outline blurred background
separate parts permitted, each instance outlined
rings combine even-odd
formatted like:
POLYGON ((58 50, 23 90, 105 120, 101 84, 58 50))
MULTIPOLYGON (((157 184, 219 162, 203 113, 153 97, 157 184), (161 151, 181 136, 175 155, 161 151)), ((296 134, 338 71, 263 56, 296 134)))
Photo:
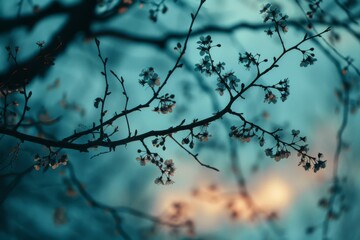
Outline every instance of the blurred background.
MULTIPOLYGON (((291 46, 302 40, 306 31, 313 35, 331 26, 333 31, 302 45, 304 49, 314 47, 316 63, 305 68, 299 66, 303 56, 298 52, 291 52, 279 62, 279 67, 269 72, 260 81, 274 84, 287 77, 290 82, 290 94, 287 101, 270 104, 264 102, 264 90, 252 89, 233 107, 249 120, 271 131, 282 127, 282 137, 288 140, 292 129, 300 130, 302 136, 307 136, 311 156, 322 152, 327 166, 316 173, 302 169, 295 151, 289 158, 278 162, 265 156, 264 150, 255 139, 246 143, 229 138, 230 126, 242 124, 238 119, 228 116, 209 125, 208 130, 211 136, 207 142, 196 142, 194 151, 202 162, 217 168, 219 172, 201 166, 186 152, 171 141, 166 141, 166 150, 156 149, 166 159, 173 159, 176 170, 172 185, 156 185, 154 181, 160 173, 153 164, 139 165, 137 149, 143 146, 136 142, 117 147, 115 152, 100 154, 104 149, 93 149, 88 154, 64 149, 70 164, 53 169, 33 171, 34 155, 48 152, 45 147, 25 142, 9 136, 1 135, 0 156, 1 172, 0 239, 255 239, 360 239, 359 220, 359 175, 360 117, 359 70, 360 9, 358 1, 289 1, 268 1, 289 16, 288 31, 283 37, 286 46, 291 46), (313 12, 312 19, 306 12, 314 10, 318 2, 320 7, 313 12)), ((57 38, 62 42, 61 49, 48 56, 55 65, 38 69, 27 88, 33 92, 30 102, 29 116, 43 124, 20 128, 21 132, 49 138, 60 139, 90 127, 99 120, 99 109, 94 108, 94 100, 104 94, 103 66, 99 58, 94 38, 99 38, 102 56, 108 57, 108 69, 123 77, 129 98, 128 109, 147 101, 154 94, 149 86, 142 87, 138 82, 141 71, 152 66, 163 81, 180 53, 174 48, 179 41, 182 46, 191 22, 190 13, 196 13, 199 1, 187 0, 137 1, 133 0, 69 1, 24 0, 20 1, 1 1, 0 14, 0 75, 4 76, 14 63, 8 59, 7 46, 18 47, 17 60, 20 64, 36 57, 43 43, 45 49, 56 46, 57 38), (91 17, 87 11, 93 6, 91 17)), ((176 70, 163 91, 175 95, 176 105, 170 114, 158 114, 150 108, 129 115, 130 125, 140 133, 168 128, 179 124, 183 120, 203 119, 222 109, 229 99, 216 91, 216 78, 202 75, 193 69, 201 59, 196 43, 201 36, 211 35, 215 44, 221 44, 221 48, 214 49, 212 55, 216 62, 226 62, 225 69, 233 71, 242 82, 249 83, 256 75, 256 69, 247 70, 238 62, 239 53, 252 52, 269 59, 281 55, 282 49, 278 36, 267 36, 268 25, 264 24, 260 9, 268 2, 244 0, 207 0, 194 24, 183 60, 184 67, 176 70)), ((112 75, 109 79, 111 94, 107 101, 108 117, 124 109, 125 100, 120 83, 112 75)), ((113 124, 120 128, 114 139, 126 137, 127 131, 125 119, 113 124)), ((179 132, 175 136, 181 140, 189 133, 179 132)), ((155 151, 150 138, 144 141, 155 151)))

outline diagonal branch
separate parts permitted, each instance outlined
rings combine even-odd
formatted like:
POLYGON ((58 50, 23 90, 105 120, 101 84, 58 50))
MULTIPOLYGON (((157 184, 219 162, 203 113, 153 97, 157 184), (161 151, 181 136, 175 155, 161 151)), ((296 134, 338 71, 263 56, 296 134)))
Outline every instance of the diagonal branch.
POLYGON ((216 168, 209 165, 203 163, 199 160, 197 156, 198 156, 198 154, 194 154, 187 149, 179 142, 170 134, 168 136, 180 147, 184 150, 196 160, 201 166, 217 171, 218 171, 220 170, 216 168))

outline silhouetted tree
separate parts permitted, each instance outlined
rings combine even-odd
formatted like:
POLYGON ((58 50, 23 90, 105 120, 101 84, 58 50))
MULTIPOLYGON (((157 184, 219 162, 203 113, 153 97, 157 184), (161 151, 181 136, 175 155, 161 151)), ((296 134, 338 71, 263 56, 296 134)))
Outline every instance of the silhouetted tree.
MULTIPOLYGON (((264 3, 259 7, 251 1, 204 1, 165 0, 157 1, 113 0, 51 1, 45 4, 40 1, 20 0, 15 3, 3 2, 0 30, 3 47, 0 72, 1 205, 1 233, 4 238, 34 239, 45 238, 80 238, 85 236, 96 239, 113 229, 124 239, 158 239, 162 236, 158 226, 164 226, 179 238, 185 236, 196 239, 217 239, 217 235, 209 237, 198 233, 196 217, 189 214, 187 204, 179 200, 164 208, 164 213, 153 215, 148 211, 130 205, 146 188, 158 188, 152 184, 168 185, 174 183, 174 176, 182 169, 177 167, 179 150, 194 159, 193 168, 199 164, 209 174, 214 173, 235 176, 238 190, 228 195, 221 184, 212 184, 205 189, 196 188, 192 195, 204 201, 221 202, 232 219, 261 220, 270 228, 273 239, 291 239, 286 232, 288 226, 278 226, 279 212, 262 206, 252 196, 244 170, 240 164, 240 151, 246 142, 254 142, 266 157, 278 161, 296 156, 304 170, 303 179, 308 177, 307 171, 332 171, 329 192, 319 199, 319 206, 326 209, 325 218, 298 226, 306 235, 319 239, 330 239, 331 222, 339 218, 350 209, 358 194, 348 194, 350 173, 340 173, 341 152, 360 142, 351 134, 345 142, 344 132, 349 124, 350 113, 355 115, 360 106, 359 79, 360 73, 354 61, 359 51, 359 5, 357 1, 339 1, 325 2, 312 0, 264 3), (320 99, 335 91, 338 101, 329 102, 330 107, 342 113, 340 127, 333 138, 334 157, 325 149, 323 154, 310 150, 315 140, 311 130, 296 130, 308 125, 282 124, 282 116, 269 118, 281 102, 285 102, 298 87, 290 87, 293 81, 299 81, 299 74, 311 70, 312 79, 301 79, 309 82, 309 95, 315 92, 320 99), (108 176, 115 176, 123 188, 121 206, 109 205, 100 189, 115 182, 108 176), (84 199, 92 207, 106 213, 95 212, 92 220, 88 219, 89 212, 80 217, 88 224, 82 226, 70 221, 83 211, 84 199), (153 165, 158 173, 147 171, 154 180, 148 181, 147 173, 132 173, 131 159, 136 159, 141 166, 153 165), (51 211, 55 225, 68 224, 70 229, 52 232, 47 229, 46 214, 51 211), (229 162, 203 157, 212 152, 228 154, 229 162), (354 44, 352 55, 346 56, 342 41, 348 41, 354 44), (222 10, 231 12, 231 6, 237 7, 241 16, 229 15, 225 22, 222 10), (107 225, 92 227, 107 220, 108 215, 114 219, 115 227, 107 225), (316 66, 320 61, 326 61, 327 70, 316 66), (20 213, 37 219, 30 223, 20 213), (247 210, 239 208, 238 197, 247 210), (333 79, 324 79, 330 71, 333 79), (80 178, 89 178, 86 186, 80 178), (317 83, 320 79, 328 83, 321 85, 317 83), (248 44, 248 36, 255 42, 248 44), (46 189, 47 183, 51 184, 51 190, 46 189), (132 217, 152 222, 136 220, 132 217), (331 169, 325 166, 330 162, 331 169)), ((305 93, 296 105, 307 105, 307 118, 316 118, 316 111, 306 99, 311 97, 305 93)), ((254 173, 261 165, 257 161, 252 168, 254 173)), ((328 136, 324 134, 321 141, 327 141, 328 136)), ((356 231, 353 236, 358 238, 360 233, 356 231)))

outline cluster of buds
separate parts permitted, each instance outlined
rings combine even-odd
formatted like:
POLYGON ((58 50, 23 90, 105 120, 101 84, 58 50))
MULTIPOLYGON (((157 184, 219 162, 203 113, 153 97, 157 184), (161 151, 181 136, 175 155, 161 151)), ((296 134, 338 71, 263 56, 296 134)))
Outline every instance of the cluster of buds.
POLYGON ((200 45, 196 48, 201 52, 198 53, 202 56, 208 54, 211 47, 212 42, 213 42, 210 35, 205 36, 207 37, 201 36, 199 41, 197 41, 197 45, 198 44, 200 45))
POLYGON ((213 62, 207 54, 206 56, 202 58, 201 62, 197 64, 195 64, 195 71, 199 71, 199 72, 203 73, 208 76, 211 76, 213 72, 212 66, 213 62))
POLYGON ((169 177, 160 176, 156 178, 155 177, 154 183, 156 184, 165 185, 169 185, 174 183, 174 181, 169 177))
POLYGON ((162 137, 164 136, 160 137, 157 137, 154 139, 152 141, 153 146, 157 148, 161 147, 164 152, 166 149, 165 143, 166 141, 166 137, 162 137))
POLYGON ((277 101, 277 96, 274 94, 273 94, 271 90, 266 90, 265 99, 264 97, 264 102, 271 104, 269 103, 271 103, 275 104, 277 101))
POLYGON ((62 165, 67 165, 68 160, 68 156, 65 154, 61 155, 58 159, 56 154, 52 154, 44 157, 40 157, 40 155, 38 154, 34 156, 35 165, 34 163, 34 169, 38 171, 39 169, 40 171, 41 167, 45 168, 50 167, 55 170, 57 168, 62 165))
POLYGON ((221 45, 220 44, 214 45, 212 45, 212 40, 210 35, 205 36, 207 37, 201 36, 199 41, 197 41, 199 53, 202 58, 201 62, 197 64, 195 64, 195 71, 200 71, 198 72, 203 73, 206 75, 210 76, 214 73, 218 73, 219 74, 224 68, 225 63, 220 63, 215 65, 214 67, 214 62, 211 58, 210 51, 211 48, 216 47, 221 47, 221 45))
POLYGON ((167 159, 169 160, 165 160, 159 167, 162 173, 161 176, 157 177, 154 181, 155 184, 159 184, 166 185, 173 184, 174 182, 171 178, 170 176, 174 176, 176 168, 172 159, 167 159))
POLYGON ((195 134, 191 129, 190 133, 184 138, 183 138, 181 143, 184 145, 188 145, 191 149, 193 149, 195 145, 194 140, 194 138, 200 141, 201 142, 207 142, 211 136, 212 135, 208 132, 208 128, 209 124, 206 124, 202 126, 199 132, 195 134))
POLYGON ((240 53, 239 54, 239 59, 238 57, 239 63, 242 63, 246 69, 250 69, 251 65, 256 65, 258 64, 258 60, 257 59, 259 56, 259 54, 253 55, 253 54, 249 52, 245 52, 244 54, 240 53))
MULTIPOLYGON (((153 164, 154 164, 160 168, 162 168, 164 164, 167 166, 167 164, 165 164, 166 161, 157 153, 146 153, 136 158, 137 161, 139 161, 141 166, 145 166, 146 164, 146 163, 150 162, 153 164)), ((138 152, 139 153, 144 152, 139 149, 138 152)))
POLYGON ((189 146, 191 149, 195 147, 194 146, 193 135, 190 135, 188 136, 184 138, 183 138, 181 143, 184 145, 189 145, 189 146), (191 141, 190 139, 191 136, 191 141))
POLYGON ((141 166, 145 166, 147 162, 153 161, 152 160, 152 159, 150 155, 143 155, 145 156, 140 156, 136 158, 137 162, 138 160, 141 166))
POLYGON ((281 101, 285 102, 290 93, 289 90, 290 87, 288 78, 284 78, 286 79, 280 81, 276 84, 269 86, 262 86, 264 89, 265 93, 265 97, 264 102, 271 103, 276 103, 277 101, 277 96, 271 91, 268 89, 273 89, 278 91, 280 93, 281 97, 280 96, 281 101))
POLYGON ((143 86, 146 84, 147 84, 152 88, 153 88, 160 85, 160 78, 156 72, 155 71, 153 67, 148 67, 150 68, 143 69, 139 76, 143 78, 139 79, 139 83, 143 86))
POLYGON ((318 157, 316 158, 308 155, 307 153, 309 149, 307 144, 305 144, 307 140, 305 136, 300 136, 300 131, 298 130, 292 130, 292 134, 293 138, 291 144, 295 150, 296 149, 298 157, 302 157, 298 165, 302 165, 303 167, 306 171, 313 167, 314 172, 316 172, 321 169, 326 167, 326 160, 322 160, 323 155, 322 153, 318 153, 318 157))
POLYGON ((322 1, 323 0, 312 0, 310 4, 309 2, 309 6, 310 10, 306 12, 307 15, 310 19, 313 18, 313 17, 318 10, 321 10, 318 12, 322 13, 321 9, 320 4, 322 1))
POLYGON ((306 67, 310 65, 313 65, 317 60, 314 53, 311 52, 314 51, 314 48, 311 48, 307 50, 301 50, 301 51, 303 55, 303 59, 301 60, 300 67, 306 67))
POLYGON ((170 176, 174 176, 175 171, 176 169, 174 163, 172 159, 167 159, 169 160, 165 160, 165 161, 162 167, 163 167, 163 169, 164 173, 170 176))
POLYGON ((176 104, 176 101, 173 100, 175 96, 176 95, 171 94, 170 96, 168 93, 158 98, 159 99, 159 103, 158 106, 153 109, 153 111, 164 114, 171 113, 176 104))
MULTIPOLYGON (((149 10, 149 19, 154 22, 157 22, 159 13, 165 14, 168 10, 168 8, 166 4, 165 5, 165 1, 162 1, 157 4, 148 4, 154 6, 153 8, 149 10)), ((142 6, 150 1, 141 0, 143 1, 140 1, 141 6, 142 6)), ((132 0, 128 0, 130 6, 132 4, 132 0)), ((125 0, 124 2, 126 2, 125 0)), ((152 1, 151 3, 153 3, 152 1)))
POLYGON ((211 136, 208 131, 207 128, 208 128, 208 124, 206 124, 202 126, 200 132, 194 135, 194 137, 200 141, 201 142, 207 142, 211 136))
POLYGON ((195 135, 196 138, 201 142, 207 142, 211 136, 208 131, 205 131, 201 132, 195 135))
POLYGON ((175 172, 175 165, 173 160, 171 159, 167 159, 169 160, 165 160, 165 162, 159 166, 159 168, 161 171, 161 175, 155 179, 154 183, 157 184, 167 185, 175 183, 174 182, 170 176, 174 176, 175 172))
POLYGON ((142 153, 143 152, 144 154, 136 158, 137 161, 139 161, 141 166, 145 166, 148 161, 156 166, 157 166, 161 173, 161 175, 160 176, 156 178, 154 182, 157 184, 161 184, 166 185, 174 183, 174 182, 171 178, 171 176, 174 176, 176 168, 172 159, 165 160, 157 153, 152 153, 138 149, 138 153, 142 153))
POLYGON ((232 72, 228 72, 222 75, 222 78, 218 77, 217 82, 218 80, 216 91, 218 91, 221 96, 222 96, 227 87, 232 90, 236 90, 240 81, 235 75, 235 73, 231 71, 232 72))
POLYGON ((271 21, 275 24, 275 30, 278 31, 277 29, 280 28, 284 33, 288 31, 287 24, 288 15, 283 15, 278 8, 274 6, 269 3, 265 5, 264 5, 260 12, 262 15, 263 13, 264 23, 271 21))
POLYGON ((267 156, 274 159, 276 161, 280 161, 281 159, 285 159, 289 158, 291 154, 290 151, 287 150, 286 147, 283 146, 282 148, 278 147, 277 148, 274 154, 273 149, 274 148, 269 148, 265 149, 265 152, 266 156, 267 156))
POLYGON ((270 89, 273 89, 278 91, 281 95, 281 99, 283 102, 287 100, 287 98, 289 95, 289 81, 286 77, 286 79, 280 81, 276 84, 269 86, 260 86, 264 88, 265 94, 264 102, 271 103, 276 103, 278 98, 270 89))
POLYGON ((321 169, 325 168, 326 166, 326 160, 323 160, 321 159, 323 155, 320 152, 318 155, 318 159, 309 156, 305 154, 301 154, 301 161, 300 159, 299 165, 302 165, 305 170, 307 171, 312 168, 315 173, 321 169))
POLYGON ((255 136, 255 134, 252 126, 246 127, 245 123, 244 125, 240 127, 233 126, 229 129, 231 130, 229 134, 230 137, 233 137, 241 141, 242 142, 250 142, 251 138, 255 136))

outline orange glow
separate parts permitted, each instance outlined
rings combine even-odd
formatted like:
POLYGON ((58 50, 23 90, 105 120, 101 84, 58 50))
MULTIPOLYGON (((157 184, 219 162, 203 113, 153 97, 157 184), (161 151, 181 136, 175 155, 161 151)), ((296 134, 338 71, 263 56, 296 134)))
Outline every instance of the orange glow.
POLYGON ((250 208, 248 204, 244 198, 239 196, 235 197, 230 203, 231 206, 228 206, 230 210, 231 214, 231 218, 234 219, 250 220, 252 217, 254 213, 252 208, 250 208))
POLYGON ((240 220, 248 223, 252 223, 259 217, 268 217, 271 213, 280 211, 286 209, 291 203, 294 194, 289 185, 284 179, 272 176, 268 176, 261 179, 260 183, 254 187, 250 194, 250 199, 246 195, 242 196, 237 192, 229 193, 224 192, 220 186, 204 184, 192 192, 169 192, 160 196, 157 202, 156 211, 162 219, 174 223, 181 223, 189 220, 194 222, 197 230, 208 230, 217 226, 221 223, 228 222, 231 220, 240 220))
POLYGON ((292 193, 288 184, 284 181, 280 179, 275 177, 271 177, 270 179, 265 179, 263 184, 257 189, 253 195, 253 198, 258 206, 263 209, 267 211, 281 210, 287 207, 291 203, 292 197, 292 193))
POLYGON ((156 212, 160 213, 162 219, 173 223, 178 223, 186 219, 192 218, 194 215, 194 207, 191 203, 191 198, 189 195, 185 194, 175 193, 176 194, 162 195, 158 202, 157 200, 158 205, 154 208, 156 208, 156 212), (174 215, 175 215, 177 211, 179 206, 181 206, 181 211, 179 215, 175 219, 174 215))
POLYGON ((173 202, 172 205, 167 208, 162 217, 165 220, 175 224, 185 222, 191 218, 191 208, 189 203, 180 201, 176 201, 178 202, 173 202))
POLYGON ((157 213, 161 213, 160 215, 163 220, 168 221, 174 223, 178 223, 190 220, 194 220, 197 229, 210 229, 214 227, 219 224, 219 220, 225 216, 224 199, 220 196, 216 194, 214 190, 209 190, 207 186, 203 188, 199 188, 198 191, 199 195, 192 195, 188 192, 184 193, 176 192, 177 193, 172 192, 167 194, 162 195, 157 202, 158 204, 155 208, 157 213), (174 207, 174 203, 178 203, 181 204, 181 211, 177 211, 177 207, 174 207))
POLYGON ((227 199, 224 195, 216 185, 212 184, 213 185, 203 186, 205 187, 200 187, 193 192, 194 197, 198 201, 193 201, 194 204, 195 202, 196 207, 201 215, 207 216, 210 218, 216 218, 224 209, 224 203, 227 199))

